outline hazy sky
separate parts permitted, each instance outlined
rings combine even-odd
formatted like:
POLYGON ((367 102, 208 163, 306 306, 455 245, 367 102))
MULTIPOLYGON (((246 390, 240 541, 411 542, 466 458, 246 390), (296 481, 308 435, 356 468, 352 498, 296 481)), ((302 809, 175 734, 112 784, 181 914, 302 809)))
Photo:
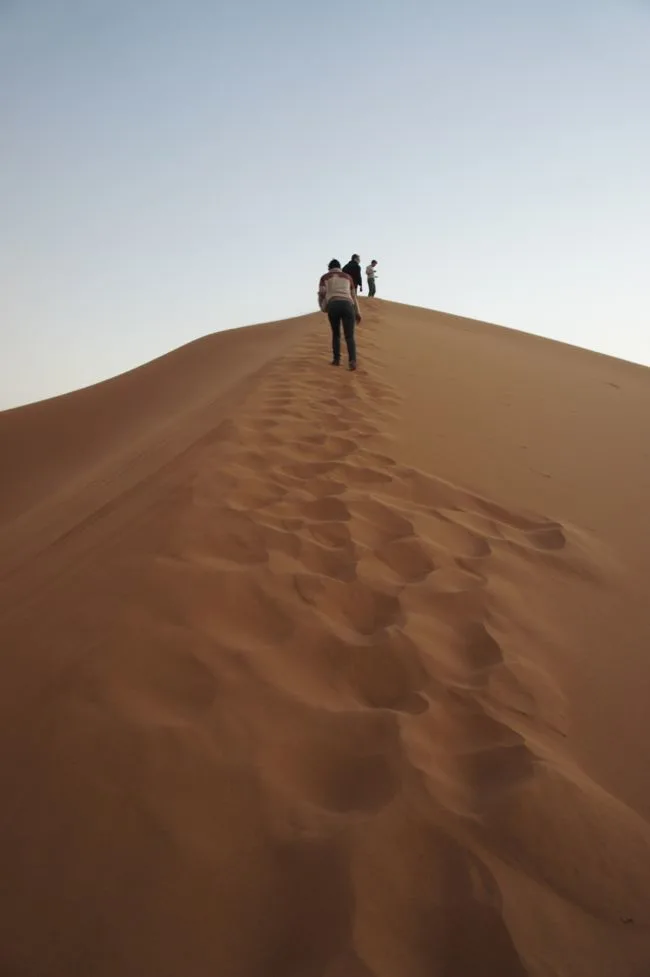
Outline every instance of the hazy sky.
POLYGON ((0 0, 0 408, 40 398, 103 379, 214 330, 313 311, 317 279, 331 256, 347 259, 353 250, 379 261, 378 292, 388 298, 481 318, 650 364, 650 3, 645 0, 365 0, 317 4, 306 0, 0 0))

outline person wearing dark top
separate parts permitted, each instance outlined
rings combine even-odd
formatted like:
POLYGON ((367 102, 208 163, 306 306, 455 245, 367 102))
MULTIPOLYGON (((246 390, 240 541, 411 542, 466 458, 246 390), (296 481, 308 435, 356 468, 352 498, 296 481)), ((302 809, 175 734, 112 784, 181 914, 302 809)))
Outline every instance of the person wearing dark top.
POLYGON ((357 254, 353 254, 351 260, 343 267, 342 271, 351 277, 357 289, 362 292, 363 290, 361 266, 360 265, 360 256, 357 254))

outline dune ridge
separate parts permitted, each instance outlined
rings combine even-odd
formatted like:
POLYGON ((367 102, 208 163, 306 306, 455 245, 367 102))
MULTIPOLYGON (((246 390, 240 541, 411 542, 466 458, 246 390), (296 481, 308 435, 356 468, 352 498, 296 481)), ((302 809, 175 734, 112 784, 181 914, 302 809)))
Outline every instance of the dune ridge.
MULTIPOLYGON (((583 502, 586 525, 566 516, 562 489, 545 509, 529 506, 543 494, 536 481, 521 505, 477 489, 491 463, 490 453, 473 458, 474 484, 453 478, 453 435, 467 428, 468 365, 462 329, 447 337, 448 321, 432 314, 379 302, 365 305, 357 376, 327 366, 327 333, 319 316, 221 338, 216 358, 205 355, 209 340, 171 355, 157 370, 188 372, 171 404, 162 393, 145 431, 126 444, 129 417, 105 428, 112 448, 89 436, 57 466, 53 450, 40 496, 34 487, 42 429, 27 408, 0 416, 0 435, 23 436, 14 471, 33 494, 8 493, 0 535, 6 570, 0 591, 4 681, 0 689, 3 879, 0 963, 8 974, 185 975, 372 977, 585 977, 641 977, 650 967, 650 833, 640 753, 605 757, 591 697, 606 694, 608 674, 621 664, 608 642, 613 625, 631 649, 647 634, 636 570, 646 554, 614 539, 608 503, 583 502), (431 350, 454 361, 456 400, 447 399, 447 417, 431 410, 417 370, 431 350), (231 370, 264 335, 256 363, 231 370), (395 349, 397 327, 413 339, 400 355, 395 349), (134 469, 123 460, 156 445, 134 469), (433 331, 427 341, 416 333, 422 321, 433 331), (101 492, 93 476, 105 464, 101 492)), ((129 383, 135 407, 142 373, 70 397, 65 408, 73 426, 84 394, 109 411, 129 383)), ((609 679, 620 742, 633 741, 646 673, 637 673, 638 699, 620 702, 609 679)), ((470 326, 495 343, 515 343, 522 363, 530 353, 530 340, 470 326)), ((63 407, 58 399, 39 407, 45 417, 63 407)), ((635 389, 639 372, 620 366, 635 389)), ((559 466, 536 479, 554 482, 559 466)))

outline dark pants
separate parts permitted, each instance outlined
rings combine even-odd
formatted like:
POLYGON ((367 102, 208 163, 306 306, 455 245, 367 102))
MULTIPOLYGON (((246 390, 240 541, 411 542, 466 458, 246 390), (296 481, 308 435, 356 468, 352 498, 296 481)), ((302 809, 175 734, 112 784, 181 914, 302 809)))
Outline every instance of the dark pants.
POLYGON ((368 293, 369 297, 374 297, 376 293, 375 279, 368 277, 368 293))
POLYGON ((341 351, 341 325, 342 325, 349 358, 350 362, 356 362, 355 326, 356 316, 352 303, 341 299, 334 299, 328 303, 327 312, 332 332, 332 349, 334 361, 339 362, 341 351))

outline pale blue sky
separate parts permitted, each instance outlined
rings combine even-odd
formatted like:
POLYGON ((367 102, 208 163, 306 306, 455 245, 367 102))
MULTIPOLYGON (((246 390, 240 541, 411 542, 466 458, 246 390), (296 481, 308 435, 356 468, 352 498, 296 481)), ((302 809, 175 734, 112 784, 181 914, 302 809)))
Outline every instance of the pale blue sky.
POLYGON ((315 309, 316 282, 330 256, 379 259, 379 293, 391 299, 481 318, 650 364, 650 4, 644 0, 422 0, 314 3, 304 0, 0 0, 0 408, 51 395, 108 377, 206 333, 233 326, 291 316, 315 309))

